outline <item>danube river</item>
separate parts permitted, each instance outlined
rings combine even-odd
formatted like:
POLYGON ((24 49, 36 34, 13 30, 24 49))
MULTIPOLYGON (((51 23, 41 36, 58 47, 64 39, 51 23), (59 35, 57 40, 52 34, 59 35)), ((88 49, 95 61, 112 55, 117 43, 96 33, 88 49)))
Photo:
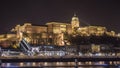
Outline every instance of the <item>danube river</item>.
POLYGON ((120 65, 120 61, 111 61, 107 62, 103 61, 95 62, 87 61, 85 62, 76 62, 78 63, 74 62, 24 62, 14 63, 16 62, 12 63, 3 63, 1 64, 1 68, 120 68, 119 63, 120 65))

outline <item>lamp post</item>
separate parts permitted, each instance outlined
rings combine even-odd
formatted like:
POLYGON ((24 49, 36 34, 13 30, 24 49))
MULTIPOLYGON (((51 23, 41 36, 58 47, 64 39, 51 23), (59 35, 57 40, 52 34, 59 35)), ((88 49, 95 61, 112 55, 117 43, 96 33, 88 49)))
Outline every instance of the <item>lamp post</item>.
POLYGON ((78 61, 79 60, 75 59, 75 68, 78 68, 78 61))

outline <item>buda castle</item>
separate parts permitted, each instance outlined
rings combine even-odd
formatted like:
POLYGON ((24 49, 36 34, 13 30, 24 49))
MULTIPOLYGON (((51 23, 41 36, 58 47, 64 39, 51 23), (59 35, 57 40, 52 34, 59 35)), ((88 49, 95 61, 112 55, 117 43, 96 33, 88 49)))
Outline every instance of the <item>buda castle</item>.
MULTIPOLYGON (((19 42, 23 37, 29 44, 34 44, 36 46, 41 44, 48 45, 57 45, 59 46, 70 45, 70 42, 66 39, 68 39, 67 36, 67 35, 78 34, 82 36, 88 36, 93 35, 100 36, 104 34, 110 35, 111 36, 115 36, 115 32, 114 31, 110 31, 108 32, 106 28, 107 27, 97 26, 84 26, 84 27, 80 25, 80 23, 79 19, 76 15, 75 13, 71 20, 71 23, 55 22, 48 22, 44 25, 36 25, 29 23, 25 23, 22 25, 17 25, 10 31, 15 32, 15 38, 17 38, 19 42)), ((11 38, 13 36, 12 34, 11 38)))

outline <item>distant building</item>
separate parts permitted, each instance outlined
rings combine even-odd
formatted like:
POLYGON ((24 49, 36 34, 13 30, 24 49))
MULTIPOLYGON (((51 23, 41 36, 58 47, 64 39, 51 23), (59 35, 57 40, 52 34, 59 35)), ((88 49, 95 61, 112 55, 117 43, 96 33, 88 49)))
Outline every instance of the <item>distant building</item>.
POLYGON ((49 22, 44 25, 36 25, 29 23, 25 23, 25 24, 21 26, 22 25, 16 25, 14 29, 11 30, 15 32, 16 32, 16 36, 20 41, 23 37, 24 38, 31 44, 40 45, 40 44, 53 45, 63 46, 64 45, 69 45, 71 44, 67 41, 66 37, 67 37, 66 35, 74 34, 78 34, 82 36, 88 36, 93 35, 100 36, 104 34, 111 35, 111 36, 115 36, 115 32, 114 31, 108 32, 106 28, 101 26, 86 26, 84 27, 80 26, 80 22, 78 17, 77 17, 75 13, 71 20, 71 23, 55 22, 49 22))
POLYGON ((77 29, 77 33, 81 35, 82 36, 88 36, 93 35, 100 36, 106 33, 107 31, 108 30, 104 27, 100 26, 88 26, 84 27, 80 27, 77 29))
POLYGON ((75 29, 80 27, 80 24, 79 19, 76 15, 75 13, 74 16, 72 18, 71 22, 72 28, 72 32, 74 32, 74 28, 75 29))
POLYGON ((16 44, 13 42, 17 40, 16 35, 17 34, 3 34, 1 35, 0 36, 0 46, 6 48, 13 44, 16 44))
POLYGON ((48 42, 53 44, 56 45, 64 45, 64 33, 71 34, 72 32, 71 24, 64 23, 54 22, 49 22, 46 24, 48 27, 48 35, 49 41, 51 38, 51 42, 48 42))

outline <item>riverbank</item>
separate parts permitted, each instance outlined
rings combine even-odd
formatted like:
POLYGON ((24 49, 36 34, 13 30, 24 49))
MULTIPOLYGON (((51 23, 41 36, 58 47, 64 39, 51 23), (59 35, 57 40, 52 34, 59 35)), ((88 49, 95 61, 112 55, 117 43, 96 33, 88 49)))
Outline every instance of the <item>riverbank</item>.
POLYGON ((74 56, 70 57, 71 56, 67 57, 39 57, 41 56, 37 57, 33 57, 30 56, 26 57, 0 57, 0 60, 3 62, 74 62, 76 58, 77 60, 77 61, 81 62, 88 61, 120 61, 120 57, 114 57, 116 56, 112 57, 107 57, 109 56, 105 57, 99 57, 101 56, 97 57, 98 56, 94 57, 89 57, 85 56, 81 57, 74 57, 76 56, 72 57, 74 56))

